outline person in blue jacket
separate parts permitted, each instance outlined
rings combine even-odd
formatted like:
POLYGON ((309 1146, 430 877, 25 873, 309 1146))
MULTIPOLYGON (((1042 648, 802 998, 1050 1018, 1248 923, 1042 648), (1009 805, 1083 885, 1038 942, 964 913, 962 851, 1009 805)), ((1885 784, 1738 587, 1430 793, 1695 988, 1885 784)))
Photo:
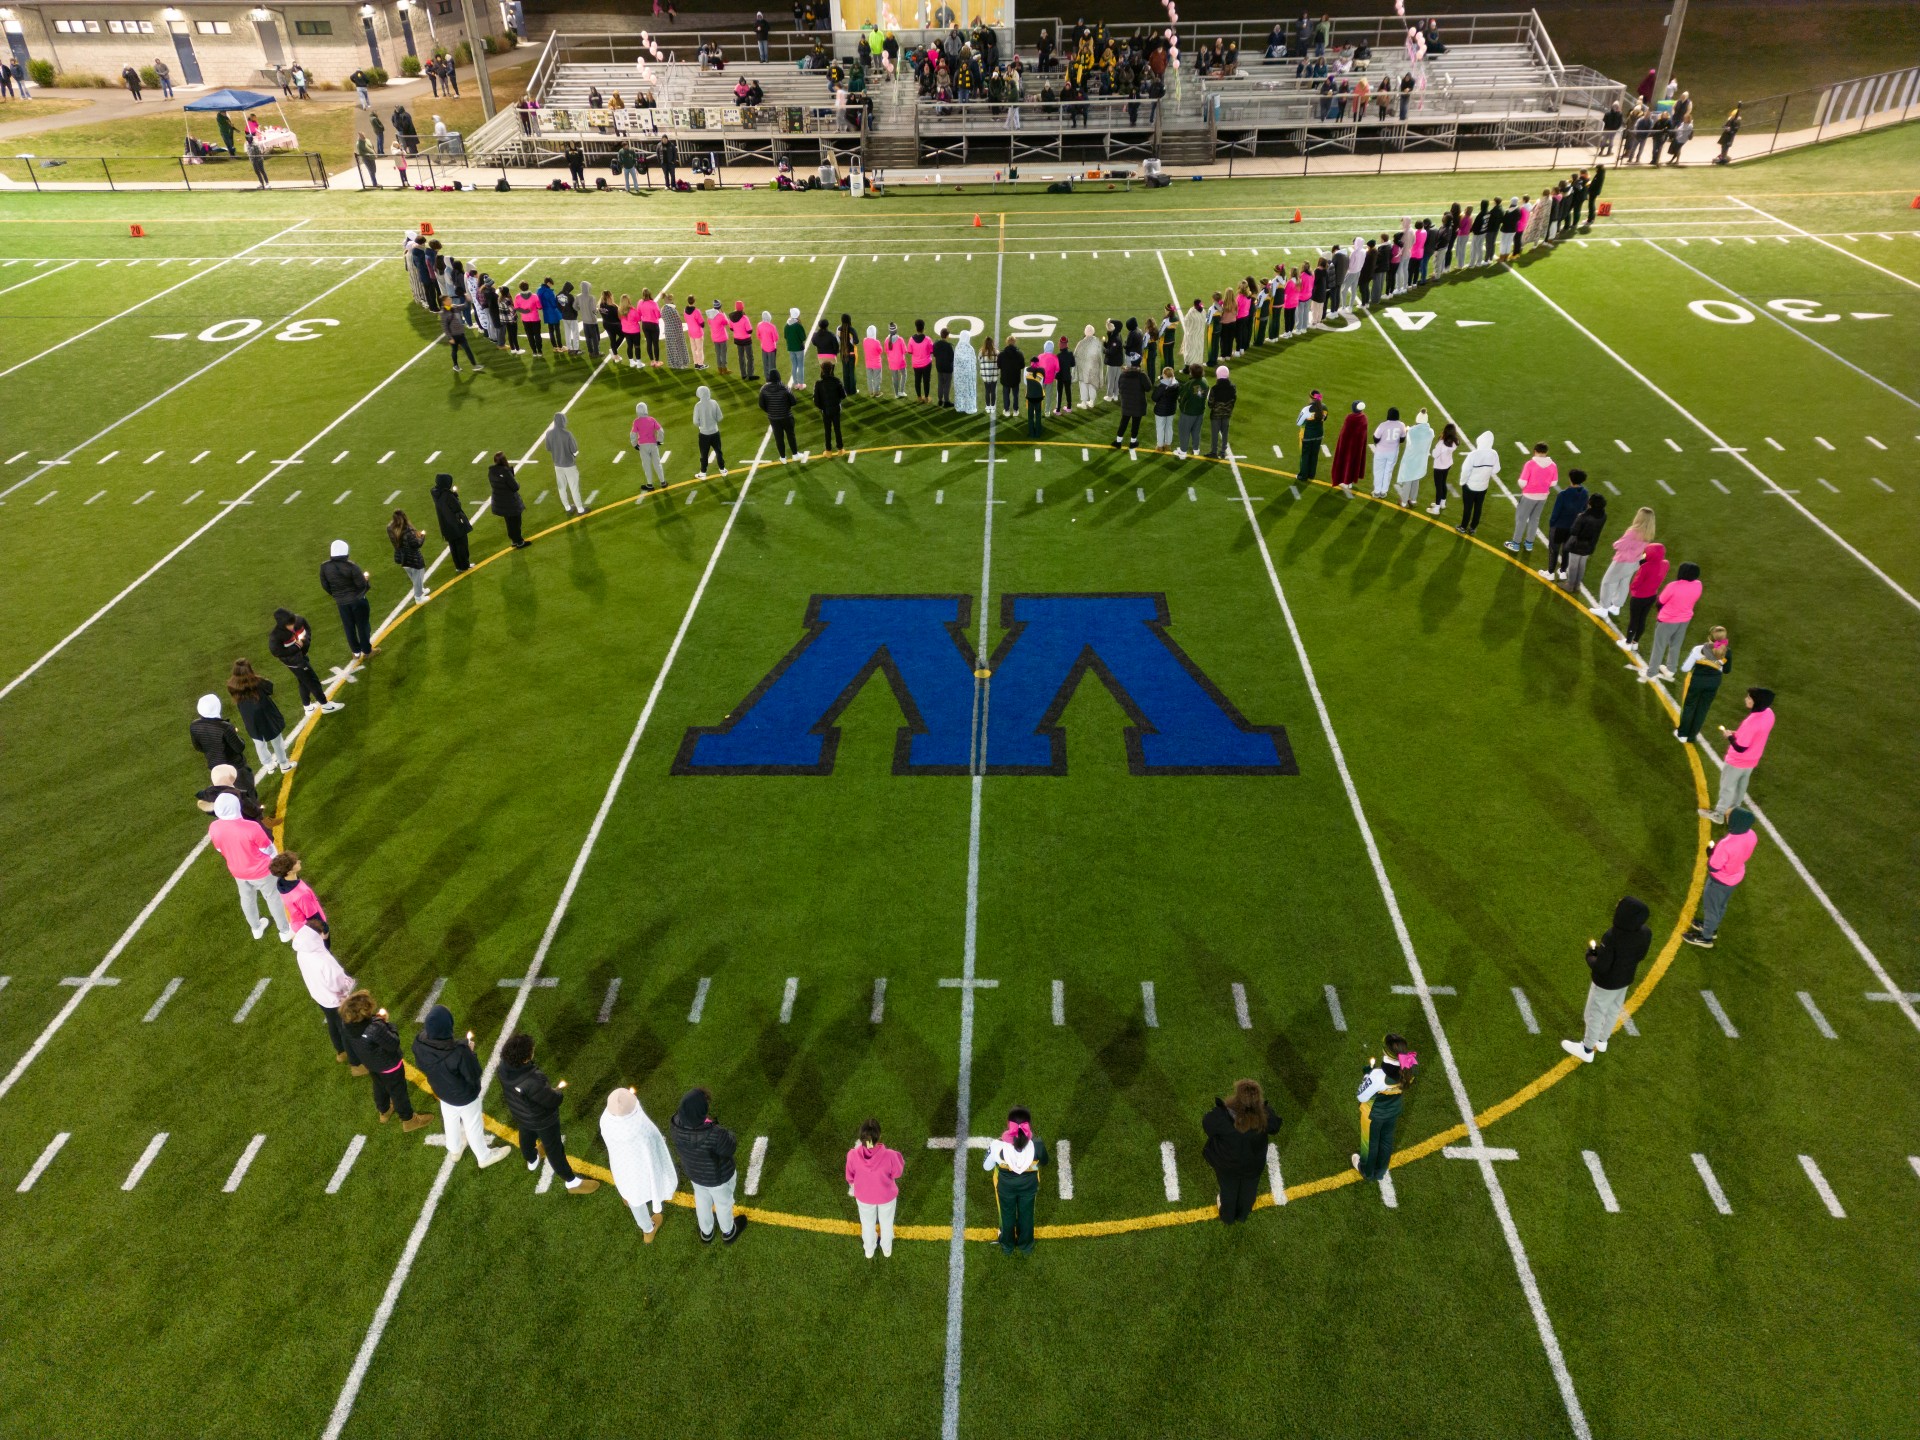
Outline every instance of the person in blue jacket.
POLYGON ((557 353, 563 350, 562 322, 563 316, 552 278, 544 278, 536 291, 540 307, 542 320, 548 329, 550 341, 557 353))
POLYGON ((1569 556, 1567 543, 1571 536, 1575 524, 1588 509, 1589 492, 1586 487, 1586 471, 1572 468, 1568 473, 1570 484, 1558 492, 1548 518, 1549 553, 1546 568, 1536 572, 1543 578, 1556 581, 1563 578, 1569 556))

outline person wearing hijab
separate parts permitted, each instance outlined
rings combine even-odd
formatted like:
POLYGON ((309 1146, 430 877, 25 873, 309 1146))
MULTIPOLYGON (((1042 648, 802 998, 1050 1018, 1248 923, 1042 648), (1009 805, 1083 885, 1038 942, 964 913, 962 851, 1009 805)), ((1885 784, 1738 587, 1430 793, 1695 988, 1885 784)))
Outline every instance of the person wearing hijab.
POLYGON ((1627 998, 1638 966, 1650 949, 1652 934, 1647 923, 1650 911, 1645 903, 1631 895, 1623 897, 1616 906, 1611 927, 1596 941, 1590 939, 1585 955, 1590 972, 1590 985, 1584 1012, 1584 1039, 1561 1041, 1562 1049, 1583 1063, 1592 1063, 1596 1053, 1603 1053, 1627 998))
POLYGON ((1330 474, 1331 483, 1351 498, 1355 484, 1364 471, 1368 439, 1364 401, 1355 401, 1350 411, 1345 417, 1335 443, 1330 474))
POLYGON ((1718 726, 1720 734, 1728 739, 1716 802, 1712 810, 1699 812, 1717 824, 1724 823, 1737 806, 1744 804, 1753 773, 1764 753, 1775 724, 1774 695, 1770 689, 1756 687, 1748 690, 1745 697, 1747 713, 1733 731, 1718 726))
POLYGON ((788 387, 795 391, 806 389, 805 364, 808 333, 801 318, 801 311, 796 307, 790 307, 788 318, 783 328, 782 336, 788 356, 789 372, 788 387))
POLYGON ((1034 1132, 1031 1114, 1023 1105, 1009 1110, 1007 1127, 1000 1137, 989 1143, 982 1168, 994 1175, 994 1188, 1000 1216, 998 1242, 1003 1254, 1031 1254, 1035 1246, 1034 1209, 1041 1168, 1051 1161, 1047 1145, 1034 1132))
POLYGON ((1434 432, 1425 409, 1418 411, 1413 426, 1407 430, 1398 464, 1396 482, 1402 506, 1411 507, 1417 502, 1433 446, 1434 432))
POLYGON ((627 1204, 647 1244, 653 1243, 664 1205, 676 1192, 678 1176, 665 1137, 640 1105, 635 1089, 619 1088, 610 1093, 599 1126, 606 1146, 613 1179, 622 1200, 627 1204))
POLYGON ((889 322, 885 346, 886 367, 892 382, 892 394, 894 398, 906 398, 906 376, 909 358, 907 343, 894 322, 889 322))
POLYGON ((778 372, 777 355, 781 337, 779 328, 775 326, 770 311, 763 310, 759 321, 754 328, 760 351, 762 368, 765 376, 770 377, 778 372))
POLYGON ((1075 355, 1066 335, 1062 334, 1049 347, 1053 352, 1056 365, 1056 405, 1055 414, 1071 414, 1073 410, 1073 380, 1076 363, 1075 355))
POLYGON ((224 716, 221 702, 217 694, 210 693, 199 697, 196 708, 197 718, 189 724, 190 739, 203 756, 210 773, 218 766, 231 765, 234 769, 238 788, 252 794, 256 788, 253 775, 245 760, 245 745, 236 727, 224 716))
POLYGON ((1100 397, 1104 360, 1104 348, 1094 327, 1090 324, 1084 327, 1082 339, 1073 348, 1080 405, 1092 408, 1100 397))
POLYGON ((860 1127, 856 1143, 846 1154, 845 1177, 857 1207, 864 1254, 871 1261, 877 1245, 882 1255, 891 1258, 899 1179, 904 1169, 904 1156, 881 1142, 881 1126, 877 1118, 867 1118, 860 1127))
POLYGON ((1314 390, 1296 418, 1300 448, 1296 479, 1310 481, 1316 479, 1318 462, 1324 439, 1324 429, 1327 413, 1321 392, 1314 390))
POLYGON ((482 1069, 475 1054, 472 1033, 463 1040, 454 1038, 453 1016, 447 1006, 436 1004, 428 1012, 422 1029, 412 1042, 413 1057, 441 1108, 447 1152, 455 1160, 470 1148, 480 1169, 485 1169, 512 1154, 509 1147, 492 1145, 485 1128, 482 1104, 482 1069))
POLYGON ((525 508, 513 465, 508 461, 504 452, 496 452, 488 473, 492 510, 503 521, 512 549, 525 548, 532 543, 524 539, 522 533, 522 518, 525 508))
POLYGON ((463 572, 470 568, 469 539, 472 524, 460 501, 457 487, 451 474, 443 472, 436 474, 431 495, 439 530, 448 547, 456 572, 463 572))
POLYGON ((1120 324, 1117 320, 1109 318, 1107 331, 1103 341, 1104 397, 1109 401, 1117 402, 1119 376, 1125 365, 1126 356, 1123 336, 1120 324))
POLYGON ((1489 487, 1498 476, 1500 458, 1494 446, 1493 431, 1482 431, 1461 463, 1460 491, 1463 508, 1461 522, 1456 528, 1458 533, 1472 537, 1477 531, 1489 487))
POLYGON ((1237 400, 1237 390, 1230 378, 1229 368, 1223 364, 1215 370, 1215 382, 1208 392, 1207 407, 1210 420, 1210 457, 1218 459, 1231 459, 1229 444, 1229 426, 1237 400))
POLYGON ((586 514, 585 507, 581 501, 577 438, 567 427, 566 414, 557 411, 543 442, 552 460, 559 499, 566 514, 586 514))
POLYGON ((684 1095, 669 1125, 673 1149, 693 1188, 695 1213, 703 1245, 711 1243, 716 1231, 727 1245, 739 1239, 747 1217, 735 1215, 733 1207, 737 1170, 735 1159, 737 1140, 735 1132, 717 1123, 710 1113, 710 1093, 698 1086, 684 1095))
POLYGON ((960 414, 974 415, 980 413, 979 378, 980 370, 978 353, 975 349, 970 334, 964 334, 956 341, 952 376, 953 408, 960 414))
POLYGON ((877 326, 868 325, 859 350, 863 366, 866 392, 871 397, 877 397, 880 393, 885 366, 886 347, 878 337, 877 326))
POLYGON ((723 417, 721 407, 713 398, 709 387, 701 386, 697 389, 692 418, 695 426, 700 458, 700 467, 696 478, 707 478, 710 459, 718 475, 724 476, 727 472, 719 428, 723 417))
POLYGON ((1710 847, 1706 880, 1699 915, 1682 937, 1685 942, 1700 948, 1712 948, 1732 893, 1744 878, 1747 863, 1757 846, 1758 837, 1753 830, 1754 817, 1746 808, 1736 808, 1727 817, 1728 833, 1710 847))
POLYGON ((349 559, 349 542, 337 539, 331 543, 329 559, 319 568, 320 585, 335 602, 352 655, 363 660, 378 652, 371 639, 370 605, 367 597, 371 587, 371 575, 349 559))
POLYGON ((1408 429, 1400 419, 1398 407, 1390 407, 1385 418, 1373 431, 1373 475, 1372 496, 1377 499, 1386 499, 1392 485, 1402 446, 1408 429))
POLYGON ((727 319, 721 302, 716 298, 707 314, 707 331, 713 342, 716 373, 723 376, 727 374, 727 356, 729 332, 727 319))
MULTIPOLYGON (((643 482, 639 488, 642 495, 666 485, 660 449, 665 429, 658 420, 651 416, 646 402, 637 402, 635 418, 630 429, 630 441, 640 460, 643 482)), ((700 387, 703 392, 708 387, 700 387)))
POLYGON ((208 840, 222 858, 237 888, 244 916, 255 940, 263 938, 271 920, 283 943, 290 943, 294 937, 269 864, 276 850, 270 836, 260 823, 243 818, 241 802, 235 795, 222 794, 214 802, 214 820, 209 824, 208 840), (259 902, 266 900, 267 916, 260 915, 259 902))
POLYGON ((1055 342, 1047 341, 1043 345, 1041 354, 1036 357, 1034 363, 1040 371, 1043 385, 1043 408, 1050 414, 1058 414, 1057 385, 1059 370, 1059 363, 1055 342))
POLYGON ((729 321, 730 333, 735 347, 740 377, 749 381, 755 378, 753 358, 753 343, 755 327, 746 312, 744 301, 737 300, 729 321))

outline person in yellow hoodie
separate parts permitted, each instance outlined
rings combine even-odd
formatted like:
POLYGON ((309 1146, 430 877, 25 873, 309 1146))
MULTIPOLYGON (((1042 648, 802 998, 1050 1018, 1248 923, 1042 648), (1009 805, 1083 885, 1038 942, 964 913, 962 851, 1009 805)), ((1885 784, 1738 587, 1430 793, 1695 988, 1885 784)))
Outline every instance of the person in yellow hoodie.
POLYGON ((1050 1152, 1034 1132, 1029 1110, 1018 1105, 1009 1111, 1007 1129, 987 1148, 983 1168, 993 1174, 1000 1219, 998 1242, 1004 1254, 1031 1253, 1035 1245, 1034 1208, 1040 1171, 1050 1160, 1050 1152))

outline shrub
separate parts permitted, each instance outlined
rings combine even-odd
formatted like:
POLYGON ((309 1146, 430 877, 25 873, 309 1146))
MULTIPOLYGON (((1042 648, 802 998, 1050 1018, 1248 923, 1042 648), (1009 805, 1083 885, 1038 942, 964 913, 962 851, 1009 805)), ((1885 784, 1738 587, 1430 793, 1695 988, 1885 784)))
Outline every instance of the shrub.
POLYGON ((118 88, 122 83, 117 76, 111 79, 105 76, 84 72, 59 71, 50 83, 65 88, 118 88))
POLYGON ((151 65, 140 67, 139 72, 141 83, 143 87, 156 90, 160 88, 159 76, 155 68, 151 65))
POLYGON ((470 66, 472 62, 472 48, 470 42, 462 41, 457 47, 454 53, 456 64, 464 66, 470 66))
POLYGON ((481 39, 483 52, 490 56, 498 53, 498 47, 495 37, 491 35, 483 35, 481 39))
POLYGON ((417 78, 422 72, 422 62, 415 56, 409 55, 401 58, 401 72, 404 77, 417 78))
POLYGON ((371 87, 377 88, 387 85, 390 77, 385 69, 378 67, 364 67, 363 72, 367 77, 371 87))
POLYGON ((29 77, 36 87, 52 87, 55 82, 55 72, 52 62, 46 59, 31 59, 28 65, 29 77))

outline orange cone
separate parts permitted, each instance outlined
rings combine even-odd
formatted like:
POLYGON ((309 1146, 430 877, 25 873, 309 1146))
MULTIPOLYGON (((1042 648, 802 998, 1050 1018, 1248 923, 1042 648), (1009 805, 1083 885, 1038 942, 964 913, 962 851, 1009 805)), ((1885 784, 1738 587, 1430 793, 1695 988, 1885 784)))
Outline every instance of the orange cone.
POLYGON ((130 225, 130 236, 133 238, 144 238, 146 233, 142 225, 136 223, 130 225))
POLYGON ((1910 208, 1915 209, 1920 209, 1920 195, 1917 195, 1911 203, 1910 208))
POLYGON ((973 218, 973 228, 982 228, 982 218, 980 214, 976 213, 973 218))
POLYGON ((433 225, 429 222, 422 222, 419 227, 419 233, 423 236, 431 236, 435 234, 433 225))
POLYGON ((1298 224, 1302 223, 1303 217, 1301 209, 1296 209, 1294 214, 1292 223, 1298 224))
POLYGON ((711 233, 707 222, 701 221, 696 223, 696 234, 700 236, 710 236, 711 233))

